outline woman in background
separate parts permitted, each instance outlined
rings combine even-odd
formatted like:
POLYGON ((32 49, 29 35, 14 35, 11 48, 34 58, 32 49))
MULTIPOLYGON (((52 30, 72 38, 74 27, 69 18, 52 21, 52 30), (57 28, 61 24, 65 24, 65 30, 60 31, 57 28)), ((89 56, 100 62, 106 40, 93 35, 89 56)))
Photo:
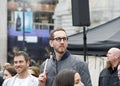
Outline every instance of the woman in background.
POLYGON ((81 80, 80 74, 74 70, 66 69, 63 70, 57 74, 57 75, 54 81, 54 86, 84 86, 84 85, 81 80))
POLYGON ((17 74, 17 73, 13 66, 11 66, 7 67, 4 71, 3 80, 4 78, 4 80, 13 76, 17 74))
POLYGON ((29 69, 29 73, 34 76, 37 77, 39 77, 40 73, 40 68, 36 66, 30 66, 29 69))

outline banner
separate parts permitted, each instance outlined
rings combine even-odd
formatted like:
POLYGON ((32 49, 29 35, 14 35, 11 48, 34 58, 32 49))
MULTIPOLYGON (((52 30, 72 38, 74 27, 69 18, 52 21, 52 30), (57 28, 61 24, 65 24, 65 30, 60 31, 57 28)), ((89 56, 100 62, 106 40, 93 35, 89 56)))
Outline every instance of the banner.
POLYGON ((32 32, 33 21, 33 17, 32 12, 28 12, 16 11, 15 14, 15 23, 16 31, 23 31, 24 28, 24 32, 29 33, 27 32, 32 32), (24 25, 24 26, 23 27, 23 25, 24 25))

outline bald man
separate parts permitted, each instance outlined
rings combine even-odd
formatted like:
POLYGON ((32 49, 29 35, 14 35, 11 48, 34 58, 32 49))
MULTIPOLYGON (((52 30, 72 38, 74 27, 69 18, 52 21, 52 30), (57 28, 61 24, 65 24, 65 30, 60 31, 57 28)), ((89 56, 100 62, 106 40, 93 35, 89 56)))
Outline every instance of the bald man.
POLYGON ((100 73, 99 80, 99 86, 113 86, 115 82, 118 82, 119 80, 118 76, 117 75, 117 68, 120 61, 120 49, 118 48, 112 47, 114 48, 110 48, 107 53, 107 57, 106 66, 100 73))

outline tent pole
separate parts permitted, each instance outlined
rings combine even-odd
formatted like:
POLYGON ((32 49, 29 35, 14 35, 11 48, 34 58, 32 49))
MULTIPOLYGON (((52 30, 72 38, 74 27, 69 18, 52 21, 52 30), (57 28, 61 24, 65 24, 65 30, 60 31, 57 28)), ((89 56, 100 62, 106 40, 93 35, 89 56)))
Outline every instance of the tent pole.
POLYGON ((84 50, 84 60, 86 63, 86 52, 87 48, 86 39, 87 39, 86 34, 86 27, 84 25, 83 30, 83 38, 84 50))

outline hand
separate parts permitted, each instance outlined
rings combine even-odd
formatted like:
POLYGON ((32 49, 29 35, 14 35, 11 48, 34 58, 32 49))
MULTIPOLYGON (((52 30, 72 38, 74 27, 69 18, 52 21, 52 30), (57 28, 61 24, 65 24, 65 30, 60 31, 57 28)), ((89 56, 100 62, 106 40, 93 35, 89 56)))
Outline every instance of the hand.
POLYGON ((39 75, 39 78, 40 86, 45 86, 46 84, 47 74, 45 70, 43 73, 39 75))

